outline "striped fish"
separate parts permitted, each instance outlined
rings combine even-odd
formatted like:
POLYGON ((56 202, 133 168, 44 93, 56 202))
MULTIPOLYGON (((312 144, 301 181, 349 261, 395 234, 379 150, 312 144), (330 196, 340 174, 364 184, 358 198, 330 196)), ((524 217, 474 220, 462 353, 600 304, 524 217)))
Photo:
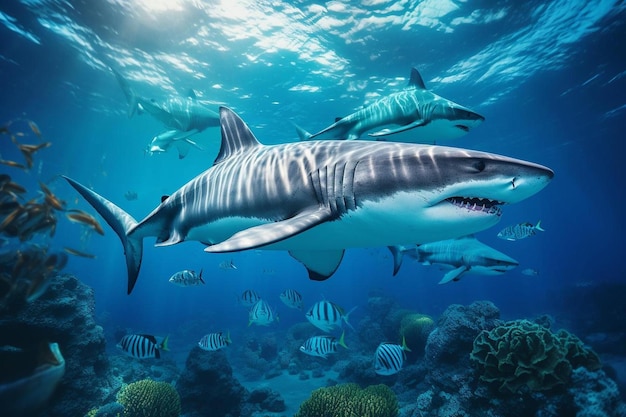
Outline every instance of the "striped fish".
POLYGON ((335 353, 337 352, 337 346, 341 346, 347 349, 348 348, 344 341, 345 332, 343 332, 338 342, 334 337, 325 335, 312 337, 306 340, 300 348, 300 351, 308 355, 321 357, 326 359, 328 354, 335 353))
POLYGON ((268 304, 264 300, 260 299, 249 311, 249 320, 248 327, 253 323, 259 325, 266 326, 275 321, 278 321, 278 316, 276 316, 268 304))
POLYGON ((402 345, 387 343, 381 343, 377 348, 375 354, 375 372, 380 375, 393 375, 400 371, 406 359, 405 351, 410 351, 406 344, 404 337, 403 338, 402 345))
POLYGON ((288 307, 297 309, 302 310, 302 295, 295 290, 291 289, 287 289, 280 294, 280 298, 283 303, 288 307))
POLYGON ((225 337, 221 331, 217 333, 211 333, 206 335, 202 337, 198 344, 201 349, 208 351, 215 351, 223 348, 232 343, 228 332, 225 337))
POLYGON ((159 344, 155 336, 143 334, 132 334, 130 335, 125 335, 117 345, 117 348, 121 349, 124 353, 134 358, 140 359, 151 358, 160 358, 160 350, 168 351, 169 350, 167 345, 169 336, 165 337, 159 344))
POLYGON ((352 328, 352 327, 348 321, 348 316, 354 309, 354 308, 346 314, 343 308, 327 300, 323 300, 314 304, 305 315, 308 320, 316 327, 323 331, 328 332, 332 331, 335 327, 341 327, 343 321, 352 328))
POLYGON ((205 284, 205 282, 202 278, 202 269, 199 274, 192 270, 183 270, 176 273, 170 277, 169 282, 182 287, 196 286, 198 285, 205 284))
POLYGON ((257 302, 261 300, 261 297, 256 291, 249 289, 243 292, 238 298, 238 302, 242 305, 246 307, 250 307, 254 306, 257 302))
POLYGON ((527 222, 509 226, 503 229, 498 233, 497 237, 505 240, 514 241, 526 238, 535 235, 538 230, 542 232, 546 231, 541 227, 541 221, 538 221, 536 225, 531 225, 533 224, 527 222))

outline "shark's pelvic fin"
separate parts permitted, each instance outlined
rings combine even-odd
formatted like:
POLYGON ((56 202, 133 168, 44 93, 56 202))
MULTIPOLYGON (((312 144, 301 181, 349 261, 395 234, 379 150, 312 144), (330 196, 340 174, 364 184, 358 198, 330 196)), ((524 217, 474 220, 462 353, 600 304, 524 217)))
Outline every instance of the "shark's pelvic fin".
POLYGON ((256 248, 280 241, 291 237, 307 230, 323 222, 333 219, 333 215, 329 207, 314 207, 303 211, 295 216, 281 221, 268 223, 246 229, 236 233, 227 240, 205 248, 205 251, 216 253, 237 251, 256 248))
POLYGON ((412 68, 411 71, 408 87, 421 89, 426 90, 426 87, 424 82, 420 74, 416 68, 412 68))
POLYGON ((244 121, 231 110, 225 107, 220 107, 221 134, 222 138, 220 151, 214 162, 214 165, 219 163, 233 155, 254 147, 262 146, 244 121))
POLYGON ((334 273, 341 263, 344 253, 343 249, 337 250, 313 251, 299 251, 293 250, 288 252, 292 257, 302 263, 306 268, 309 275, 309 279, 317 281, 322 281, 327 279, 334 273))
POLYGON ((126 258, 128 277, 128 284, 127 293, 131 293, 136 283, 142 261, 143 243, 142 237, 138 236, 129 236, 129 232, 133 230, 137 225, 137 221, 122 209, 113 203, 79 183, 67 177, 63 176, 73 188, 77 190, 97 211, 118 235, 123 245, 126 258))
POLYGON ((455 281, 459 280, 462 275, 463 274, 468 271, 469 271, 469 267, 463 265, 445 274, 443 278, 439 281, 439 284, 444 284, 454 280, 455 281))

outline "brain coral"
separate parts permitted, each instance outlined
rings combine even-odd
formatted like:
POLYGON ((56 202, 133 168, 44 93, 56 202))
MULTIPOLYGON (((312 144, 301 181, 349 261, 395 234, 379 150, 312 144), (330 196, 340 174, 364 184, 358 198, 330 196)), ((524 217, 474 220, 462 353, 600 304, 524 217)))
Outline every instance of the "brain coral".
POLYGON ((518 320, 505 323, 489 331, 484 330, 476 337, 470 357, 482 367, 481 380, 498 386, 499 391, 514 393, 524 386, 534 391, 548 390, 568 383, 573 369, 582 365, 596 370, 600 363, 596 354, 585 347, 577 337, 563 330, 555 334, 548 329, 535 323, 525 320, 518 320))
POLYGON ((314 391, 309 399, 302 403, 298 412, 294 417, 350 417, 354 416, 365 417, 396 417, 398 413, 398 404, 396 396, 390 388, 382 384, 372 386, 362 389, 356 384, 349 383, 330 387, 320 388, 314 391))
POLYGON ((410 313, 403 316, 400 323, 400 335, 405 338, 407 346, 411 349, 423 349, 429 334, 434 329, 434 322, 432 318, 426 315, 415 313, 410 313))
POLYGON ((134 417, 178 417, 181 412, 181 406, 179 394, 173 386, 165 382, 159 382, 148 379, 144 379, 125 386, 121 388, 117 395, 117 401, 124 406, 123 416, 134 417))

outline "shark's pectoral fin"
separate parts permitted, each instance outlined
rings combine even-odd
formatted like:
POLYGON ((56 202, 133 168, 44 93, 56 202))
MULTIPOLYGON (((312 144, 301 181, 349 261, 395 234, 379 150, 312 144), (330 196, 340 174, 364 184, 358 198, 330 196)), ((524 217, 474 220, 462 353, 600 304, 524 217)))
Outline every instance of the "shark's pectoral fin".
POLYGON ((179 159, 182 159, 186 157, 188 153, 190 148, 190 144, 186 141, 180 141, 175 143, 178 150, 178 154, 179 159))
POLYGON ((468 267, 464 265, 452 270, 445 274, 443 278, 439 281, 439 284, 444 284, 454 280, 454 281, 458 281, 462 275, 464 273, 468 271, 469 267, 468 267))
POLYGON ((205 248, 205 251, 214 253, 229 252, 251 249, 270 244, 289 238, 309 229, 319 224, 334 218, 330 208, 326 207, 315 207, 303 211, 293 217, 280 221, 265 224, 249 228, 236 233, 227 240, 205 248))
POLYGON ((341 263, 344 253, 343 249, 337 250, 315 251, 289 251, 289 254, 295 259, 302 263, 306 268, 309 275, 309 279, 318 281, 322 281, 330 277, 334 273, 341 263))
POLYGON ((419 127, 425 126, 429 122, 422 119, 420 119, 406 125, 393 129, 385 129, 375 132, 367 134, 372 137, 380 137, 394 134, 402 132, 413 129, 419 127))

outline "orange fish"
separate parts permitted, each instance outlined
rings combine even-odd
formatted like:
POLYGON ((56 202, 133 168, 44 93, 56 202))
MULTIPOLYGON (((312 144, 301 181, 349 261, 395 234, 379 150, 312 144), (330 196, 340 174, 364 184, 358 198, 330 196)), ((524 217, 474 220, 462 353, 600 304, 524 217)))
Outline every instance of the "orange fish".
POLYGON ((19 163, 14 161, 1 159, 0 162, 0 164, 3 164, 8 166, 13 167, 24 169, 26 168, 25 166, 19 163))
POLYGON ((31 169, 33 165, 33 154, 37 151, 41 149, 49 147, 51 144, 51 142, 45 142, 38 145, 18 144, 18 147, 24 156, 26 160, 26 166, 31 169))
POLYGON ((72 255, 83 257, 91 259, 95 259, 96 257, 95 255, 73 249, 68 247, 64 247, 64 251, 72 255))
POLYGON ((102 227, 99 223, 94 217, 83 211, 75 209, 69 211, 66 215, 71 221, 84 224, 93 228, 98 234, 105 235, 102 227))
POLYGON ((45 195, 45 203, 55 209, 59 211, 64 211, 66 202, 62 200, 55 196, 47 186, 40 181, 40 187, 45 195))
POLYGON ((36 123, 32 121, 28 121, 28 124, 31 129, 36 136, 40 138, 41 138, 42 135, 40 130, 36 124, 36 123))

